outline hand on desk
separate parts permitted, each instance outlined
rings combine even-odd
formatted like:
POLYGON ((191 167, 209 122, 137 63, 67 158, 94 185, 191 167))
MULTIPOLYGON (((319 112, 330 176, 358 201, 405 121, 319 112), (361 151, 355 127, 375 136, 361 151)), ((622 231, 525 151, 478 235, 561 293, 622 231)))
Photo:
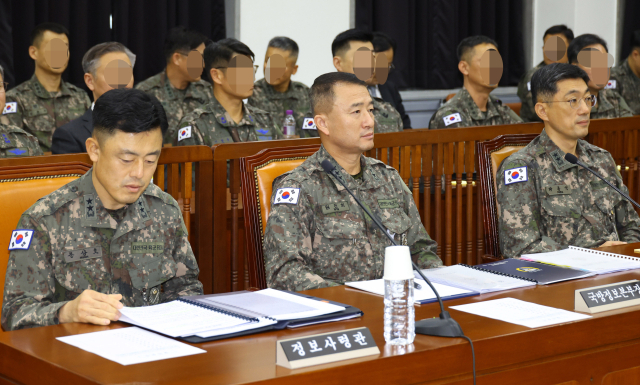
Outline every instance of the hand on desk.
POLYGON ((119 311, 123 306, 120 302, 122 298, 122 294, 112 294, 108 295, 91 290, 85 290, 75 299, 69 302, 62 307, 59 312, 59 319, 60 323, 78 322, 85 323, 90 323, 100 325, 108 325, 112 321, 117 321, 121 315, 119 311))
POLYGON ((627 244, 627 242, 619 241, 608 241, 603 244, 597 247, 602 247, 615 246, 627 244))

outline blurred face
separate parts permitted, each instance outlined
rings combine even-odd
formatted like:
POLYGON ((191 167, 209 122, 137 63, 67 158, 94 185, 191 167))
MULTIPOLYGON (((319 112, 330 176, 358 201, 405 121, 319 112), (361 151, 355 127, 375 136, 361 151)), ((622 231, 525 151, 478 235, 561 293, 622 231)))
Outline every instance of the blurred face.
POLYGON ((148 186, 156 169, 162 146, 162 135, 160 127, 154 130, 135 134, 123 132, 117 129, 112 136, 98 139, 92 137, 87 140, 87 150, 94 164, 93 170, 93 182, 100 198, 107 209, 117 209, 129 204, 134 203, 148 186))
POLYGON ((333 89, 335 96, 331 112, 318 114, 315 118, 317 127, 323 134, 323 140, 331 143, 333 148, 341 150, 344 154, 360 154, 373 148, 374 127, 373 102, 367 88, 358 85, 346 84, 337 84, 333 89))
POLYGON ((640 73, 640 49, 634 48, 629 56, 629 61, 630 67, 632 70, 636 75, 640 73))
POLYGON ((566 37, 562 34, 556 34, 554 35, 547 35, 544 39, 543 52, 543 56, 545 64, 550 64, 558 62, 561 63, 568 63, 568 58, 566 53, 569 43, 566 37))
POLYGON ((478 44, 474 49, 472 55, 466 60, 463 59, 459 64, 459 68, 462 73, 468 77, 468 81, 473 85, 483 87, 491 90, 497 88, 503 70, 502 59, 495 46, 491 44, 478 44))
POLYGON ((277 86, 290 81, 292 75, 296 73, 298 68, 295 58, 291 58, 289 51, 285 51, 281 49, 272 47, 268 47, 265 57, 264 66, 264 75, 266 80, 270 85, 277 86))
POLYGON ((247 56, 235 53, 225 68, 213 68, 209 71, 216 88, 221 90, 226 94, 235 98, 244 99, 249 98, 253 93, 255 77, 255 70, 252 60, 247 56))
POLYGON ((181 72, 185 78, 190 82, 199 81, 201 77, 204 66, 204 60, 202 56, 205 48, 205 44, 203 43, 195 49, 190 51, 187 55, 179 54, 179 60, 177 64, 181 72))
POLYGON ((37 67, 51 73, 60 74, 67 68, 69 57, 69 42, 68 37, 64 34, 59 34, 49 31, 45 31, 39 44, 39 46, 29 46, 29 55, 35 62, 37 67))
POLYGON ((371 56, 373 51, 373 46, 371 42, 367 42, 351 41, 349 49, 343 55, 334 57, 334 66, 338 72, 346 72, 355 74, 354 67, 354 59, 358 61, 358 67, 362 69, 369 59, 366 54, 366 50, 361 48, 366 48, 371 56), (360 52, 356 58, 356 52, 360 52))
POLYGON ((589 75, 590 80, 588 85, 591 90, 602 90, 606 85, 610 76, 609 67, 609 56, 604 47, 600 44, 594 44, 585 47, 578 55, 578 61, 577 65, 589 75))
POLYGON ((6 99, 6 91, 4 88, 4 80, 1 74, 0 75, 0 107, 3 108, 5 107, 6 99))
POLYGON ((536 105, 536 111, 538 114, 552 130, 566 140, 575 140, 583 138, 588 134, 591 107, 583 100, 591 95, 588 87, 582 79, 566 79, 557 83, 558 92, 554 96, 551 103, 544 103, 538 102, 536 105), (571 107, 572 100, 577 109, 571 107), (543 111, 540 114, 541 107, 543 111))
POLYGON ((85 82, 87 86, 93 93, 94 97, 94 101, 106 92, 112 89, 119 88, 132 88, 134 83, 133 73, 129 57, 123 52, 112 52, 102 56, 99 61, 100 65, 96 70, 95 76, 90 73, 85 73, 85 82))

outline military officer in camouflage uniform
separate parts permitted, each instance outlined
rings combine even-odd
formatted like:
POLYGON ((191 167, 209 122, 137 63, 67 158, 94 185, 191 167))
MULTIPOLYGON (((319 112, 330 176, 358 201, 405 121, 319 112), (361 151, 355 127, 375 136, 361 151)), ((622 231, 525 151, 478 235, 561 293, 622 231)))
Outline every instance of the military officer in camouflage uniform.
POLYGON ((532 102, 530 83, 531 78, 536 71, 544 66, 555 62, 566 63, 568 60, 566 53, 566 49, 573 39, 574 35, 571 29, 567 28, 566 25, 555 25, 546 30, 543 36, 543 61, 525 73, 518 85, 517 93, 522 103, 520 113, 520 117, 526 122, 541 121, 535 113, 533 100, 532 102), (564 54, 559 54, 557 43, 559 38, 564 45, 564 54), (551 40, 556 38, 556 41, 551 40))
MULTIPOLYGON (((43 154, 36 138, 18 127, 9 125, 5 117, 1 116, 0 119, 0 158, 11 157, 34 156, 43 154)), ((0 106, 5 106, 5 90, 6 84, 4 81, 4 69, 0 65, 0 106)))
POLYGON ((50 152, 52 136, 55 129, 82 115, 91 105, 91 101, 84 90, 62 80, 61 76, 68 64, 68 58, 69 34, 65 27, 55 23, 43 23, 36 27, 32 35, 32 41, 28 51, 35 64, 35 72, 31 79, 10 90, 6 95, 7 105, 11 106, 10 111, 5 114, 11 124, 23 129, 37 138, 43 151, 50 152))
POLYGON ((464 76, 463 88, 451 99, 442 106, 432 117, 429 124, 430 129, 510 124, 521 123, 522 119, 512 110, 489 93, 498 86, 499 78, 493 79, 486 78, 481 67, 481 59, 484 54, 490 54, 489 50, 497 52, 497 43, 486 36, 472 36, 462 40, 458 46, 457 50, 459 61, 458 67, 464 76))
POLYGON ((161 152, 163 133, 168 127, 161 103, 141 91, 130 89, 115 89, 105 93, 96 102, 93 113, 94 128, 93 137, 87 140, 87 150, 94 164, 93 168, 83 176, 39 200, 23 214, 11 239, 1 320, 4 331, 69 322, 82 322, 106 325, 119 319, 121 306, 146 306, 174 300, 180 296, 202 294, 202 286, 197 277, 199 272, 179 206, 172 197, 150 182, 161 152), (116 122, 111 117, 115 115, 121 119, 116 122))
POLYGON ((317 127, 323 144, 319 150, 293 171, 283 174, 274 180, 271 208, 264 239, 265 268, 268 287, 297 291, 343 284, 347 281, 368 280, 382 278, 385 247, 392 245, 387 238, 365 214, 340 183, 324 171, 321 164, 325 159, 332 162, 344 181, 381 220, 398 244, 409 245, 413 260, 422 268, 441 266, 441 261, 436 254, 436 244, 429 236, 423 226, 412 195, 396 170, 374 159, 361 155, 373 147, 373 103, 365 84, 352 74, 336 72, 323 75, 316 79, 311 89, 311 98, 317 127))
POLYGON ((570 153, 624 192, 628 194, 611 154, 582 140, 588 133, 590 107, 594 100, 588 86, 589 76, 578 67, 568 64, 554 63, 539 70, 532 78, 532 92, 536 102, 536 113, 543 119, 545 127, 542 133, 523 149, 505 159, 500 166, 496 175, 500 244, 503 257, 518 257, 523 254, 546 252, 562 249, 572 245, 587 248, 615 245, 640 241, 640 219, 630 203, 614 190, 588 171, 565 160, 565 154, 570 153))
POLYGON ((222 143, 241 142, 278 139, 282 138, 282 131, 275 123, 269 113, 259 109, 243 103, 243 99, 250 97, 253 91, 255 68, 251 68, 254 54, 246 45, 235 39, 229 38, 208 45, 204 51, 205 67, 213 81, 213 98, 210 103, 187 114, 181 121, 172 141, 173 145, 183 146, 192 145, 212 145, 222 143), (231 70, 232 76, 227 75, 231 70))
POLYGON ((194 110, 208 104, 213 98, 211 84, 201 79, 202 71, 202 54, 205 48, 205 44, 208 40, 207 37, 195 31, 179 26, 170 30, 165 40, 164 46, 166 61, 166 68, 162 72, 147 79, 137 84, 135 88, 154 96, 162 103, 167 115, 169 125, 169 129, 165 138, 165 143, 171 143, 181 119, 194 110))
POLYGON ((636 30, 632 35, 631 44, 632 50, 628 57, 611 70, 611 80, 606 88, 611 88, 622 96, 627 103, 633 115, 640 115, 640 30, 636 30))
MULTIPOLYGON (((366 48, 373 52, 374 48, 372 43, 373 37, 371 33, 355 29, 350 29, 339 34, 332 43, 333 63, 336 70, 340 72, 355 73, 354 68, 354 56, 357 51, 362 48, 366 48)), ((402 132, 404 128, 403 119, 399 112, 388 102, 381 98, 373 97, 373 111, 375 123, 374 133, 402 132)), ((365 81, 368 86, 375 86, 375 76, 373 75, 365 81)))
POLYGON ((588 66, 579 62, 579 54, 582 52, 592 52, 604 55, 608 53, 607 45, 605 41, 596 35, 590 34, 584 34, 575 38, 571 43, 568 48, 567 54, 569 59, 569 63, 576 65, 585 71, 590 78, 588 85, 591 94, 597 97, 596 105, 591 109, 590 119, 628 117, 632 116, 631 110, 625 100, 621 97, 619 93, 612 89, 605 89, 609 80, 608 78, 600 78, 600 72, 596 72, 596 68, 594 63, 589 63, 588 66))
POLYGON ((298 67, 296 63, 299 52, 298 44, 290 38, 280 36, 270 40, 265 56, 264 67, 265 78, 256 81, 252 96, 248 100, 248 104, 268 112, 279 127, 283 127, 286 111, 291 110, 296 121, 296 134, 302 138, 318 136, 313 120, 309 97, 309 88, 302 83, 291 80, 291 76, 297 72, 298 67))

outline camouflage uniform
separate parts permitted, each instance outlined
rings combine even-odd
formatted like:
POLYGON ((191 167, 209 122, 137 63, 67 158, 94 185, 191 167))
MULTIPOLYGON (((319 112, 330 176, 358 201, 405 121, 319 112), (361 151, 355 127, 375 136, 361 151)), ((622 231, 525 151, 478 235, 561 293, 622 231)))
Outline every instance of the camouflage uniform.
MULTIPOLYGON (((588 171, 563 159, 565 155, 544 131, 523 149, 505 159, 496 174, 500 243, 503 257, 517 257, 523 254, 546 252, 562 249, 571 245, 580 247, 593 248, 607 241, 640 242, 640 219, 630 203, 603 182, 588 171), (505 173, 515 169, 522 176, 525 167, 528 178, 520 182, 506 184, 505 173)), ((590 144, 580 139, 576 147, 579 160, 628 194, 612 156, 605 150, 590 144)))
POLYGON ((44 155, 38 143, 37 138, 27 133, 21 129, 15 126, 11 126, 0 123, 0 158, 17 157, 31 156, 44 155))
POLYGON ((165 135, 165 143, 170 143, 174 136, 180 120, 186 115, 196 109, 208 104, 213 98, 212 88, 211 84, 203 80, 191 82, 185 90, 176 90, 167 78, 165 70, 139 83, 135 87, 157 98, 162 104, 165 110, 167 116, 169 129, 165 135))
POLYGON ((187 233, 178 204, 173 198, 151 183, 136 202, 118 210, 106 211, 94 187, 91 170, 83 176, 39 200, 23 214, 18 224, 17 229, 30 229, 34 231, 31 243, 27 250, 11 250, 7 271, 1 322, 5 331, 30 327, 58 324, 59 309, 87 289, 107 294, 122 294, 124 306, 145 306, 173 300, 180 296, 202 294, 202 286, 197 278, 199 270, 187 237, 187 233))
POLYGON ((91 106, 91 101, 84 90, 61 80, 60 92, 52 96, 40 83, 34 74, 31 79, 19 85, 7 92, 6 97, 6 103, 17 102, 17 112, 4 115, 9 119, 10 123, 37 137, 43 152, 51 151, 52 136, 55 129, 83 115, 91 106))
POLYGON ((305 118, 309 118, 313 119, 313 114, 311 110, 309 91, 309 87, 299 82, 291 81, 289 88, 286 92, 282 93, 276 91, 272 86, 267 83, 265 79, 260 79, 255 84, 253 94, 248 100, 248 104, 264 111, 269 112, 275 123, 279 127, 283 127, 284 120, 286 116, 286 110, 292 110, 296 123, 296 134, 302 138, 319 136, 314 125, 310 125, 315 129, 304 129, 305 118))
POLYGON ((264 239, 265 268, 268 287, 298 291, 342 284, 347 281, 371 280, 381 278, 383 273, 385 248, 391 245, 389 241, 339 183, 321 167, 321 162, 327 158, 333 162, 346 183, 373 212, 379 216, 399 244, 409 245, 414 261, 422 268, 440 267, 442 263, 436 254, 436 243, 429 236, 423 226, 412 195, 395 169, 372 158, 361 156, 362 173, 355 178, 349 175, 339 166, 323 147, 297 168, 276 178, 273 184, 272 204, 264 239), (278 188, 286 189, 291 196, 300 195, 294 204, 278 204, 278 188))
POLYGON ((596 106, 592 108, 590 115, 591 120, 592 119, 613 118, 626 117, 632 116, 631 110, 624 99, 615 91, 610 89, 603 89, 598 93, 596 106))
POLYGON ((534 104, 532 98, 530 82, 534 73, 545 65, 544 60, 536 66, 529 70, 520 81, 518 85, 517 94, 522 103, 520 112, 520 116, 524 122, 539 122, 542 120, 537 115, 534 108, 534 104))
POLYGON ((375 125, 374 130, 375 133, 402 132, 404 128, 402 118, 398 111, 389 103, 380 98, 372 97, 373 101, 375 125))
POLYGON ((630 67, 627 58, 621 64, 611 69, 611 80, 615 80, 615 83, 611 82, 611 88, 620 94, 624 98, 634 115, 640 115, 640 78, 634 74, 630 67))
POLYGON ((171 140, 174 146, 203 145, 210 146, 221 143, 242 142, 278 139, 282 138, 282 132, 274 123, 269 113, 251 106, 244 105, 244 115, 241 121, 236 123, 214 97, 208 105, 196 109, 185 116, 179 124, 179 128, 171 140), (182 139, 188 131, 182 129, 190 126, 191 136, 182 139))
POLYGON ((429 124, 430 129, 496 125, 522 123, 522 119, 512 110, 508 106, 502 105, 502 101, 490 95, 489 96, 486 113, 480 110, 466 89, 462 88, 456 95, 441 107, 438 110, 432 117, 429 124), (457 118, 456 113, 460 115, 461 122, 452 123, 447 126, 444 121, 445 118, 457 118))

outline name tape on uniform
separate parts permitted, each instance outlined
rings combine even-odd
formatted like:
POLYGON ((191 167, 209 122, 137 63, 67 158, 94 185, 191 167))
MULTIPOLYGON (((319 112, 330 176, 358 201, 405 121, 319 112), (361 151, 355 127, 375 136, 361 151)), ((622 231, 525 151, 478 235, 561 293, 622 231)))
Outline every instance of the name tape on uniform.
POLYGON ((11 240, 10 241, 8 250, 28 250, 33 237, 33 230, 25 230, 19 229, 12 232, 11 240))
POLYGON ((312 118, 305 118, 303 124, 302 129, 313 130, 317 130, 317 128, 314 122, 314 119, 312 118))
POLYGON ((185 139, 191 138, 192 135, 191 130, 192 127, 191 126, 187 126, 179 129, 178 138, 178 142, 185 139))
POLYGON ((5 104, 2 114, 6 114, 15 113, 17 112, 17 102, 10 102, 5 104))
POLYGON ((457 123, 462 121, 460 113, 454 113, 444 117, 443 120, 445 124, 445 126, 448 126, 452 124, 457 123))
POLYGON ((604 89, 616 89, 617 85, 617 81, 613 79, 608 81, 607 85, 605 85, 604 89))
POLYGON ((300 193, 299 194, 300 188, 292 188, 286 187, 288 188, 282 188, 278 189, 274 200, 274 204, 292 204, 297 205, 298 201, 300 193))
POLYGON ((528 181, 527 168, 526 166, 522 166, 524 167, 515 168, 504 171, 505 185, 522 182, 528 181))

